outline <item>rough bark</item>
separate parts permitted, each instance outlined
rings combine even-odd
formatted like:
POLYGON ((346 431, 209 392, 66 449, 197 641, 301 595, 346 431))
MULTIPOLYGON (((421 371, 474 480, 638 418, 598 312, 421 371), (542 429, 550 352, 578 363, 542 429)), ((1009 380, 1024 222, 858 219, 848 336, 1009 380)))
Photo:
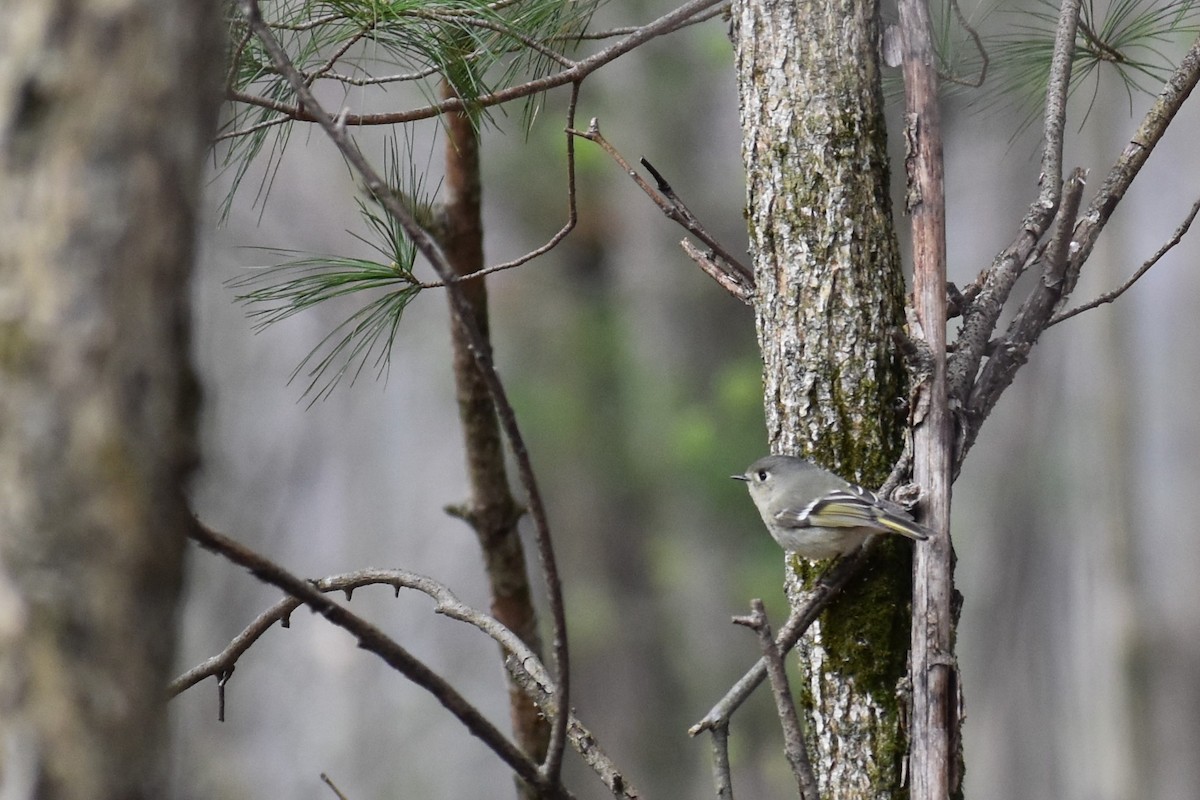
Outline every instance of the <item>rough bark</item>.
MULTIPOLYGON (((903 281, 888 192, 888 164, 876 48, 876 6, 869 0, 743 0, 734 6, 734 30, 748 188, 748 215, 757 286, 755 308, 764 364, 764 400, 769 438, 773 452, 804 453, 864 485, 881 484, 899 451, 903 424, 904 370, 889 345, 889 329, 903 324, 903 281)), ((815 766, 824 798, 888 795, 899 786, 902 746, 895 689, 904 672, 907 645, 908 549, 890 545, 861 580, 814 629, 804 648, 815 766)), ((797 603, 811 570, 793 562, 801 581, 790 592, 797 603)))
MULTIPOLYGON (((469 341, 460 324, 452 320, 453 367, 460 420, 462 424, 471 496, 467 507, 455 510, 474 528, 483 554, 491 599, 491 614, 541 656, 542 649, 524 551, 517 526, 522 512, 512 495, 508 483, 503 442, 490 393, 471 353, 469 341)), ((484 268, 478 133, 467 115, 451 112, 445 118, 447 132, 445 189, 447 198, 439 224, 439 239, 449 262, 459 276, 484 268)), ((509 680, 510 717, 516 739, 526 753, 539 762, 545 757, 550 734, 549 722, 515 682, 509 680)), ((487 293, 483 278, 463 282, 462 289, 472 309, 476 327, 486 339, 489 335, 487 293)), ((518 781, 518 791, 528 794, 529 788, 518 781)), ((444 89, 445 96, 454 96, 451 89, 444 89)))
POLYGON ((912 416, 914 444, 914 479, 922 487, 924 522, 936 533, 917 550, 914 562, 913 621, 911 656, 912 697, 910 778, 912 800, 939 800, 958 794, 961 777, 960 724, 958 672, 954 662, 954 554, 949 532, 953 435, 947 401, 945 320, 947 316, 944 178, 940 116, 929 13, 925 0, 900 0, 899 11, 905 75, 908 209, 911 218, 914 267, 914 311, 929 361, 912 416))
POLYGON ((194 459, 192 424, 195 390, 188 364, 187 287, 199 186, 218 96, 219 17, 217 4, 136 0, 8 0, 0 8, 0 217, 0 687, 0 796, 128 800, 161 796, 166 700, 185 527, 191 522, 182 488, 194 459))

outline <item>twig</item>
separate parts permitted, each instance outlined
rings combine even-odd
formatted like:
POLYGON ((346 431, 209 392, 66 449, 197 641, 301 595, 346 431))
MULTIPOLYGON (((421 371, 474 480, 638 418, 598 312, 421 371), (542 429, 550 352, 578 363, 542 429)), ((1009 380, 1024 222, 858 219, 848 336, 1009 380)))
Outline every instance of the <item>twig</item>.
POLYGON ((321 780, 327 785, 339 800, 349 800, 340 790, 328 776, 326 773, 322 772, 320 775, 321 780))
MULTIPOLYGON (((556 40, 560 39, 570 41, 601 40, 635 33, 639 30, 639 26, 623 26, 600 31, 588 32, 566 36, 550 37, 556 40)), ((729 12, 731 0, 722 0, 718 5, 692 17, 680 23, 668 33, 703 22, 729 12)))
POLYGON ((972 80, 967 80, 954 75, 938 72, 939 78, 955 84, 970 88, 979 88, 984 84, 988 72, 990 60, 988 53, 977 30, 969 24, 957 0, 950 0, 950 5, 959 24, 967 33, 971 39, 980 56, 981 62, 978 76, 972 80))
POLYGON ((352 86, 361 87, 419 80, 430 77, 439 72, 439 67, 435 65, 413 72, 379 76, 357 77, 335 72, 328 72, 321 76, 324 80, 334 81, 352 86))
POLYGON ((713 772, 717 800, 734 800, 728 749, 728 740, 729 734, 728 723, 721 723, 710 728, 711 734, 710 744, 713 757, 713 772))
MULTIPOLYGON (((682 6, 637 29, 634 33, 593 55, 577 62, 574 67, 518 85, 482 95, 467 101, 455 98, 408 111, 373 114, 348 114, 345 121, 346 126, 385 125, 402 123, 437 117, 448 112, 481 109, 544 92, 550 89, 579 81, 599 68, 658 36, 670 33, 685 25, 694 17, 723 0, 691 0, 682 6)), ((283 113, 298 121, 320 122, 321 113, 297 92, 300 103, 295 105, 241 92, 228 92, 227 97, 235 101, 263 107, 283 113)), ((269 27, 263 29, 270 33, 269 27)))
MULTIPOLYGON (((585 764, 591 768, 615 797, 621 800, 639 800, 642 796, 639 790, 629 781, 611 758, 603 750, 594 736, 572 712, 568 717, 567 738, 585 764)), ((512 654, 505 661, 506 669, 525 693, 550 717, 559 714, 553 699, 553 682, 541 662, 530 652, 526 655, 512 654)))
MULTIPOLYGON (((453 312, 465 334, 481 375, 491 395, 497 416, 511 447, 520 481, 526 492, 526 506, 532 521, 552 619, 553 649, 556 673, 555 702, 558 709, 569 710, 569 659, 565 611, 562 589, 545 509, 526 446, 506 391, 496 372, 486 340, 473 322, 470 304, 459 286, 451 282, 453 270, 431 235, 420 226, 349 137, 344 125, 338 125, 323 109, 263 19, 257 0, 242 0, 243 13, 274 65, 287 79, 304 107, 312 112, 316 120, 364 182, 366 189, 396 221, 446 284, 447 295, 453 312)), ((541 773, 541 783, 558 787, 566 738, 567 714, 560 712, 551 721, 551 736, 541 773)), ((692 0, 701 7, 716 0, 692 0)))
POLYGON ((807 751, 803 730, 791 693, 782 654, 775 644, 762 600, 757 598, 751 601, 752 613, 746 616, 733 618, 733 622, 750 628, 758 634, 777 711, 783 730, 785 755, 796 778, 801 800, 819 800, 816 778, 807 751))
POLYGON ((686 254, 707 274, 731 295, 747 305, 752 305, 754 289, 752 284, 748 284, 739 276, 722 267, 708 254, 702 252, 687 238, 680 241, 680 245, 686 254))
POLYGON ((1069 256, 1071 263, 1069 274, 1078 275, 1080 267, 1090 255, 1100 234, 1131 184, 1164 134, 1177 113, 1200 79, 1200 36, 1198 36, 1145 115, 1138 129, 1110 169, 1101 187, 1081 216, 1075 231, 1069 256))
POLYGON ((1086 311, 1104 304, 1112 303, 1128 290, 1165 255, 1179 243, 1190 228, 1200 210, 1200 199, 1193 204, 1187 217, 1175 231, 1171 238, 1126 281, 1121 286, 1090 301, 1058 314, 1047 323, 1046 327, 1050 327, 1086 311))
MULTIPOLYGON (((574 137, 568 134, 566 140, 568 219, 560 229, 543 245, 515 259, 488 267, 465 275, 452 277, 450 282, 461 282, 482 277, 520 266, 552 250, 573 230, 577 223, 576 171, 574 137)), ((566 117, 568 130, 574 123, 580 87, 578 82, 573 84, 566 117)), ((445 282, 440 280, 421 284, 423 289, 445 287, 445 282)))
POLYGON ((217 142, 241 137, 278 125, 293 121, 289 117, 283 116, 278 116, 261 121, 247 127, 219 134, 212 141, 217 142))
MULTIPOLYGON (((776 637, 776 643, 782 655, 787 655, 828 604, 864 566, 874 542, 869 540, 864 547, 836 562, 817 582, 803 608, 795 609, 776 637)), ((727 726, 732 715, 766 677, 767 668, 765 658, 760 658, 727 692, 723 698, 699 721, 688 730, 689 735, 695 736, 704 731, 727 726)))
POLYGON ((722 286, 740 299, 753 293, 754 279, 752 271, 742 263, 708 233, 686 206, 675 194, 668 183, 646 159, 641 160, 642 165, 649 171, 658 183, 657 191, 648 184, 601 133, 597 119, 593 117, 586 132, 570 129, 568 133, 593 142, 600 146, 658 207, 670 219, 683 227, 703 242, 725 265, 709 262, 726 276, 725 280, 717 279, 722 286), (729 288, 728 284, 738 287, 737 291, 729 288))
MULTIPOLYGON (((1064 0, 1060 13, 1047 87, 1043 134, 1044 139, 1039 194, 1028 210, 1015 240, 997 256, 976 282, 980 288, 972 303, 963 310, 963 322, 954 351, 947 363, 947 393, 951 400, 965 404, 998 321, 1014 286, 1030 256, 1052 221, 1061 198, 1063 135, 1065 124, 1066 107, 1081 0, 1064 0)), ((952 472, 956 474, 961 465, 963 453, 957 452, 952 472)), ((982 421, 964 414, 965 423, 976 428, 982 421)))
MULTIPOLYGON (((415 590, 423 593, 435 601, 434 613, 471 625, 494 640, 507 654, 505 666, 527 695, 550 715, 557 713, 553 708, 553 680, 540 659, 518 635, 491 616, 460 601, 448 587, 426 576, 400 569, 364 569, 309 582, 319 592, 345 591, 348 598, 355 589, 375 585, 389 585, 398 594, 401 589, 415 590)), ((258 638, 275 623, 286 625, 288 618, 303 602, 289 595, 260 614, 219 653, 177 677, 169 686, 169 695, 173 697, 209 677, 217 677, 223 684, 233 672, 239 659, 258 638)), ((599 746, 594 737, 575 716, 570 715, 569 740, 584 760, 616 795, 627 800, 636 800, 640 795, 599 746)))
POLYGON ((494 752, 525 782, 553 796, 564 797, 570 796, 557 780, 548 781, 534 763, 470 703, 441 677, 376 627, 331 600, 316 587, 240 544, 197 522, 189 528, 188 536, 202 546, 247 569, 260 580, 284 591, 354 636, 361 648, 376 655, 411 681, 430 692, 436 699, 494 752))
MULTIPOLYGON (((967 406, 969 412, 975 419, 984 419, 991 412, 1003 391, 1010 385, 1017 371, 1026 361, 1029 353, 1040 337, 1068 285, 1066 274, 1070 265, 1069 248, 1084 186, 1085 172, 1077 168, 1065 184, 1063 198, 1057 215, 1053 234, 1042 257, 1043 274, 1023 303, 985 365, 972 390, 967 406)), ((966 434, 962 447, 962 455, 966 454, 974 442, 978 427, 974 425, 966 434)))
POLYGON ((671 212, 666 212, 669 218, 675 220, 711 247, 739 276, 747 281, 753 287, 753 271, 718 243, 703 227, 699 221, 660 173, 646 158, 642 157, 638 161, 655 179, 658 190, 671 208, 671 212))
POLYGON ((305 76, 305 83, 311 87, 315 81, 330 71, 337 62, 344 55, 356 44, 369 34, 375 26, 375 21, 371 21, 343 42, 329 57, 323 65, 305 76))

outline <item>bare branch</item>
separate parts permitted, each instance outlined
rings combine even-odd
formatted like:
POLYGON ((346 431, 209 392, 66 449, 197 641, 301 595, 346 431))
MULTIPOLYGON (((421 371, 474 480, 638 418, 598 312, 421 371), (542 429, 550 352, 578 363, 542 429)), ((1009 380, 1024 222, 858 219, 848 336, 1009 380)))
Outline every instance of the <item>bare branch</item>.
MULTIPOLYGON (((419 590, 435 601, 434 613, 471 625, 493 639, 507 654, 505 666, 527 695, 550 715, 557 713, 553 706, 553 680, 540 659, 519 636, 491 616, 461 602, 449 588, 426 576, 400 569, 364 569, 309 582, 313 588, 324 593, 342 591, 350 595, 355 589, 373 585, 389 585, 398 594, 401 589, 419 590)), ((222 680, 233 672, 240 657, 268 629, 277 622, 286 626, 288 618, 303 602, 289 595, 260 614, 220 653, 180 675, 169 686, 169 695, 173 697, 211 676, 222 680)), ((571 714, 568 738, 584 760, 616 795, 627 800, 636 800, 640 795, 599 746, 594 736, 571 714)))
MULTIPOLYGON (((836 562, 817 582, 803 607, 795 609, 776 637, 776 643, 782 655, 786 656, 830 602, 864 566, 875 541, 869 539, 864 547, 836 562)), ((730 689, 722 699, 699 721, 689 728, 688 734, 693 737, 706 730, 713 731, 719 728, 726 728, 732 715, 761 683, 767 674, 766 658, 760 658, 730 689)))
POLYGON ((438 73, 439 67, 435 65, 413 72, 379 76, 356 77, 335 72, 328 72, 321 76, 324 79, 358 87, 414 81, 430 77, 438 73))
POLYGON ((990 57, 977 30, 969 23, 959 4, 958 0, 950 0, 950 5, 957 21, 970 37, 980 57, 981 62, 979 72, 976 78, 969 80, 953 75, 937 72, 940 79, 969 88, 980 88, 984 83, 989 69, 990 57))
MULTIPOLYGON (((1084 187, 1085 171, 1076 169, 1066 183, 1062 202, 1056 217, 1054 232, 1041 260, 1043 264, 1042 276, 1031 291, 990 356, 972 390, 967 408, 971 418, 981 421, 987 417, 1003 392, 1011 383, 1017 371, 1026 361, 1029 353, 1040 337, 1070 282, 1067 275, 1070 265, 1069 248, 1084 187)), ((976 425, 966 432, 961 452, 964 456, 974 442, 978 429, 976 425)))
POLYGON ((246 127, 220 134, 214 137, 213 141, 216 142, 237 138, 251 134, 264 129, 291 122, 291 118, 284 116, 278 116, 276 117, 267 119, 246 127))
POLYGON ((470 703, 442 678, 376 627, 331 600, 316 587, 240 544, 197 522, 189 529, 189 537, 202 546, 247 569, 259 579, 284 591, 354 636, 361 648, 376 655, 407 678, 428 691, 449 711, 494 752, 525 782, 555 797, 570 796, 557 780, 547 780, 536 766, 470 703))
POLYGON ((728 750, 728 723, 722 723, 711 728, 711 748, 713 756, 713 771, 717 800, 734 800, 728 750))
MULTIPOLYGON (((973 302, 963 310, 963 322, 953 355, 949 358, 947 368, 948 396, 962 403, 968 396, 1004 306, 1029 257, 1052 221, 1061 197, 1062 153, 1066 106, 1081 0, 1064 0, 1061 8, 1047 90, 1043 135, 1044 139, 1039 194, 1027 213, 1016 238, 977 279, 979 290, 973 302)), ((961 454, 956 454, 955 473, 961 463, 961 454)), ((968 419, 968 424, 977 425, 979 421, 968 419)))
MULTIPOLYGON (((543 245, 515 259, 488 267, 465 275, 452 277, 451 282, 461 282, 478 278, 520 266, 548 252, 558 245, 573 230, 577 223, 577 203, 574 137, 568 133, 566 139, 568 219, 560 229, 543 245)), ((573 84, 567 114, 567 126, 568 130, 573 126, 577 106, 580 84, 573 84)), ((446 283, 440 280, 421 284, 423 289, 444 287, 446 283)))
POLYGON ((305 80, 307 85, 311 86, 319 78, 328 73, 345 54, 356 44, 369 34, 375 26, 373 20, 344 41, 329 57, 323 65, 314 71, 306 75, 305 80))
POLYGON ((791 693, 782 654, 772 638, 770 626, 762 600, 756 598, 751 601, 752 613, 744 617, 734 617, 733 622, 750 628, 758 634, 777 711, 783 729, 785 754, 796 778, 801 800, 819 800, 817 781, 808 755, 802 726, 791 693))
POLYGON ((682 249, 703 271, 711 277, 730 294, 747 305, 752 304, 754 290, 753 285, 747 285, 742 277, 731 272, 717 263, 711 255, 701 252, 690 240, 685 238, 679 243, 682 249))
POLYGON ((1045 326, 1050 327, 1090 309, 1113 302, 1129 289, 1165 255, 1179 243, 1190 228, 1200 210, 1200 200, 1196 200, 1185 219, 1175 231, 1171 238, 1125 282, 1117 288, 1101 295, 1093 300, 1056 315, 1045 326))
POLYGON ((322 772, 320 775, 321 780, 326 784, 339 800, 349 800, 340 790, 332 780, 326 773, 322 772))
MULTIPOLYGON (((555 702, 558 709, 569 710, 569 659, 565 611, 560 580, 546 513, 527 448, 505 389, 495 369, 486 340, 473 322, 470 304, 458 285, 449 281, 455 273, 432 236, 420 226, 349 137, 345 126, 337 124, 323 109, 269 28, 263 21, 257 0, 243 0, 242 8, 249 25, 261 42, 275 67, 285 76, 305 108, 309 110, 355 171, 361 176, 368 191, 398 223, 445 283, 452 310, 464 332, 477 365, 491 395, 498 418, 511 447, 521 484, 526 492, 526 504, 532 521, 552 619, 553 647, 556 672, 555 702)), ((566 737, 567 715, 561 711, 551 719, 551 737, 541 773, 541 784, 558 786, 566 737)), ((701 5, 716 0, 693 0, 701 5)))
POLYGON ((658 187, 657 191, 649 185, 600 132, 597 118, 593 118, 586 132, 570 129, 568 133, 591 141, 600 146, 659 208, 670 219, 683 227, 706 244, 724 265, 709 261, 717 270, 725 274, 725 279, 716 278, 734 296, 744 300, 753 293, 754 280, 753 272, 736 258, 713 237, 706 230, 674 192, 670 186, 651 164, 643 158, 641 162, 657 181, 658 187), (727 283, 738 287, 737 291, 728 288, 727 283))
MULTIPOLYGON (((601 40, 635 33, 639 30, 639 26, 623 26, 600 31, 590 32, 560 38, 572 41, 601 40)), ((722 0, 718 5, 692 17, 678 24, 671 32, 700 23, 729 12, 731 4, 730 0, 722 0)))
MULTIPOLYGON (((455 98, 408 111, 373 114, 347 114, 345 120, 346 126, 382 125, 395 124, 433 118, 448 112, 481 109, 537 94, 559 86, 578 82, 601 67, 652 39, 672 32, 687 24, 696 16, 723 0, 690 0, 687 3, 643 26, 622 40, 578 62, 572 67, 525 83, 482 95, 468 102, 455 98)), ((297 121, 320 122, 321 114, 298 93, 300 104, 288 104, 273 99, 236 91, 227 92, 228 99, 277 111, 297 121)))
MULTIPOLYGON (((1103 184, 1081 217, 1075 231, 1069 257, 1072 263, 1069 274, 1079 275, 1080 268, 1090 255, 1100 234, 1141 168, 1200 79, 1200 37, 1198 37, 1168 80, 1132 137, 1108 173, 1103 184)), ((1073 282, 1064 293, 1064 298, 1074 287, 1073 282)))

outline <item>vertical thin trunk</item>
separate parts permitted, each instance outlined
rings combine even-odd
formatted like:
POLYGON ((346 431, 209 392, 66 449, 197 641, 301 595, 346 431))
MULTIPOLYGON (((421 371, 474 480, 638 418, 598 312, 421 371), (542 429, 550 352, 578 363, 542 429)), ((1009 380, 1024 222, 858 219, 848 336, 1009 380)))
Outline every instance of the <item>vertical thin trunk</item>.
MULTIPOLYGON (((507 479, 503 441, 488 389, 478 370, 460 325, 452 320, 453 366, 460 417, 463 427, 471 499, 461 514, 476 532, 484 558, 490 591, 492 615, 514 632, 538 654, 542 650, 524 552, 517 527, 522 512, 512 496, 507 479)), ((468 116, 459 112, 445 115, 447 135, 445 188, 447 197, 439 224, 439 240, 451 264, 459 276, 469 274, 484 267, 478 134, 468 116)), ((549 723, 515 683, 509 682, 510 712, 515 736, 522 748, 536 760, 544 759, 549 738, 549 723)), ((486 339, 489 333, 486 283, 481 278, 463 283, 464 293, 473 308, 474 322, 486 339)), ((453 96, 453 90, 445 86, 444 95, 453 96)))
MULTIPOLYGON (((881 483, 899 452, 903 424, 904 370, 890 347, 889 329, 903 325, 903 281, 888 192, 888 167, 876 48, 878 32, 875 3, 870 0, 740 0, 734 7, 734 29, 748 187, 748 212, 757 286, 755 305, 764 365, 764 397, 769 438, 773 452, 801 452, 866 485, 881 483)), ((881 551, 869 574, 824 617, 802 648, 808 674, 813 758, 824 798, 872 797, 893 793, 899 786, 903 748, 895 688, 904 673, 908 635, 909 552, 901 542, 881 551)), ((793 601, 797 603, 812 569, 794 562, 793 601)))
POLYGON ((914 442, 914 480, 924 491, 924 521, 936 534, 918 548, 914 564, 912 652, 911 793, 912 800, 942 800, 959 791, 961 764, 958 672, 953 662, 954 632, 954 555, 949 532, 951 489, 952 432, 947 402, 946 371, 946 324, 947 315, 944 181, 940 116, 929 13, 925 0, 901 0, 899 7, 906 93, 907 193, 913 240, 915 315, 930 361, 912 418, 914 442))
POLYGON ((0 296, 0 687, 0 794, 7 798, 122 800, 162 797, 166 685, 172 659, 185 527, 191 522, 182 487, 194 459, 193 424, 194 386, 188 363, 188 281, 203 160, 216 111, 220 46, 219 13, 216 4, 141 0, 10 0, 0 30, 0 296))

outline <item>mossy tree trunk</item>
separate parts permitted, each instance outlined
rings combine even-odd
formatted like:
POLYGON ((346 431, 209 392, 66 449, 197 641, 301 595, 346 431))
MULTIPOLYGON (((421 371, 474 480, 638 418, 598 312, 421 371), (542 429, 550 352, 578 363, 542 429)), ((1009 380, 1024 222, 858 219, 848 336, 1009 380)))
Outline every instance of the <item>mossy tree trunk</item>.
MULTIPOLYGON (((878 23, 872 0, 740 0, 734 6, 734 30, 748 188, 748 215, 757 286, 755 306, 764 366, 764 402, 771 451, 803 454, 868 487, 882 484, 900 451, 904 425, 905 371, 891 344, 890 330, 904 324, 904 283, 888 193, 889 177, 877 55, 878 23)), ((906 671, 910 551, 899 541, 879 549, 865 575, 815 626, 800 649, 806 670, 805 696, 822 798, 888 797, 899 789, 903 750, 896 687, 906 671)), ((809 565, 794 560, 789 571, 790 596, 798 603, 815 572, 809 565)))
POLYGON ((194 460, 193 424, 194 384, 188 365, 188 284, 204 153, 208 149, 219 89, 220 35, 218 4, 171 0, 9 0, 0 29, 0 292, 0 727, 0 794, 7 798, 130 800, 163 796, 166 684, 171 665, 185 531, 191 522, 182 487, 194 460))

